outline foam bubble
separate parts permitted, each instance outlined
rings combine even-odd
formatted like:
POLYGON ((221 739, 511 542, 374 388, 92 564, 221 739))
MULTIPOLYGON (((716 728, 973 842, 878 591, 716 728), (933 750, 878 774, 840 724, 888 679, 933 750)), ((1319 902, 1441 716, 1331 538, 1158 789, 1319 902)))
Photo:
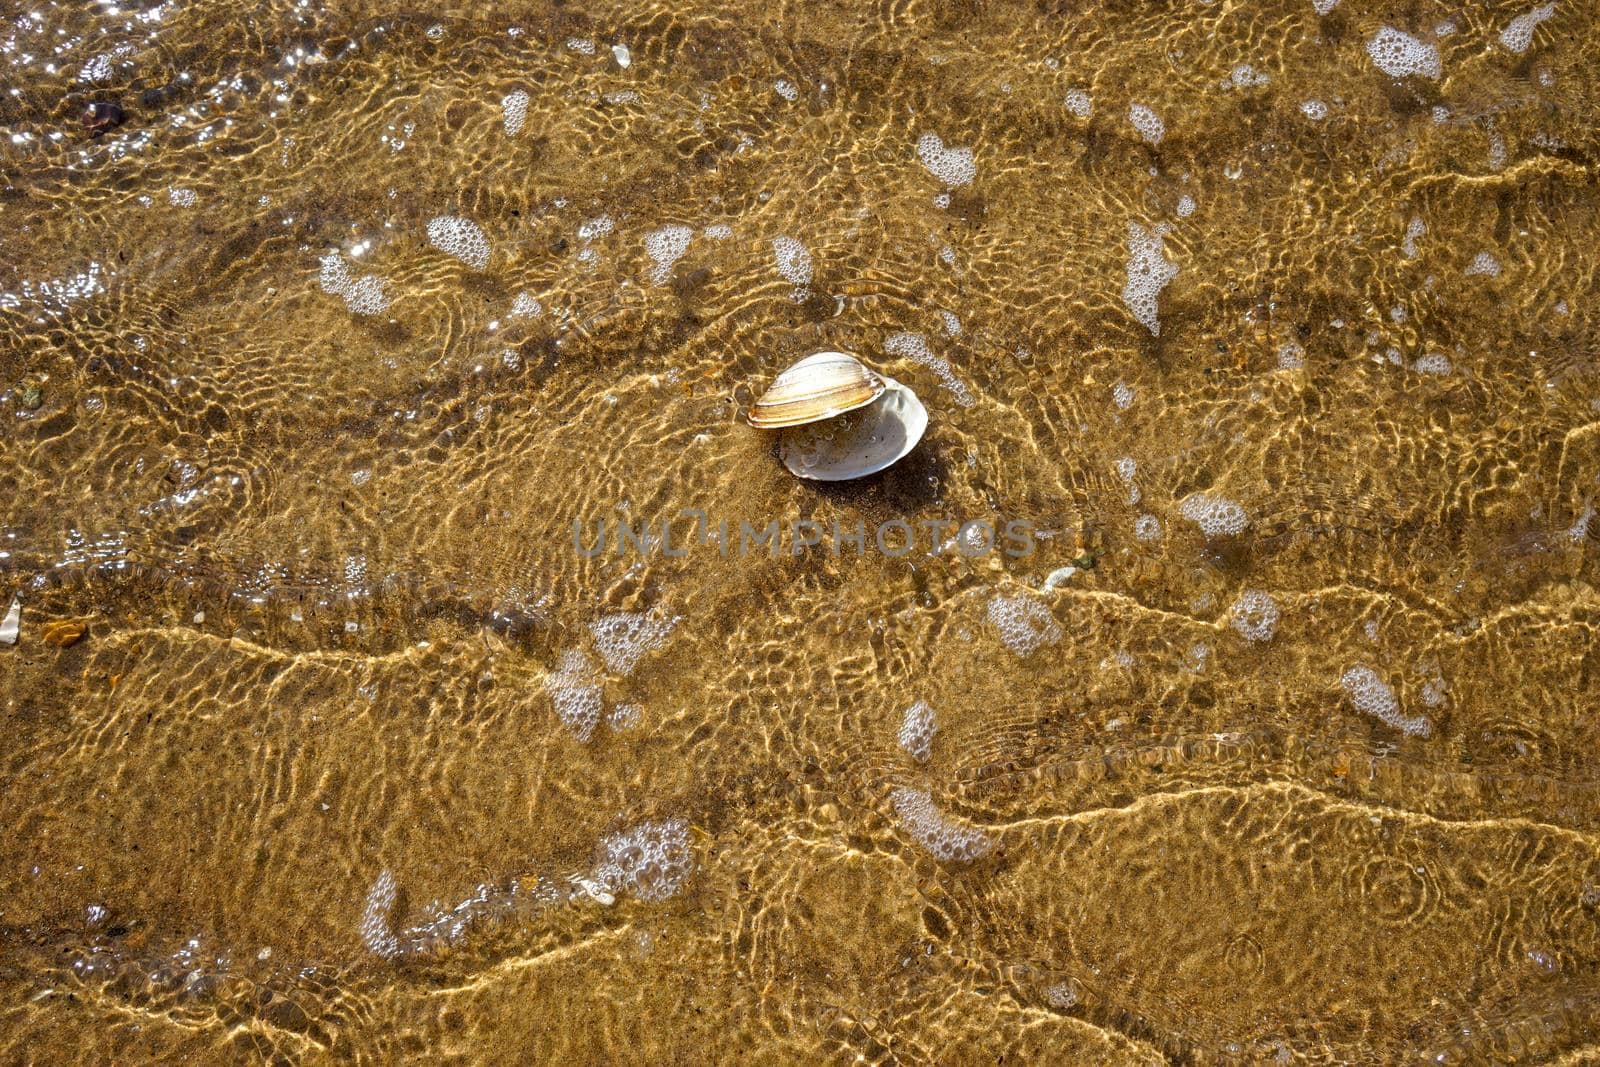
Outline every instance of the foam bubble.
POLYGON ((359 936, 368 950, 385 959, 392 959, 400 955, 400 946, 391 926, 389 916, 397 895, 397 887, 392 873, 386 868, 380 874, 369 891, 358 927, 359 936))
POLYGON ((1155 515, 1146 513, 1141 515, 1135 520, 1134 529, 1135 536, 1139 541, 1148 543, 1159 540, 1162 536, 1163 531, 1161 522, 1155 515))
POLYGON ((168 193, 169 203, 175 206, 185 207, 193 206, 197 198, 194 189, 183 187, 172 187, 168 193))
POLYGON ((1176 206, 1176 214, 1181 218, 1186 218, 1192 215, 1196 209, 1196 203, 1193 197, 1186 193, 1180 196, 1176 206))
POLYGON ((1178 275, 1178 266, 1165 257, 1163 238, 1158 231, 1149 230, 1135 222, 1130 222, 1128 228, 1126 274, 1127 278, 1123 291, 1123 298, 1132 315, 1154 335, 1159 335, 1158 301, 1159 293, 1178 275))
POLYGON ((1312 0, 1312 5, 1315 12, 1320 16, 1325 16, 1332 12, 1337 6, 1340 0, 1312 0))
POLYGON ((1065 105, 1070 113, 1081 119, 1089 119, 1092 109, 1092 102, 1090 94, 1086 90, 1079 88, 1072 88, 1065 95, 1065 105))
POLYGON ((773 88, 780 96, 789 101, 794 101, 798 98, 799 92, 797 87, 791 82, 785 79, 780 79, 774 83, 773 88))
POLYGON ((961 332, 961 324, 959 318, 953 312, 946 310, 941 310, 939 313, 943 321, 946 332, 949 336, 953 337, 958 336, 961 332))
POLYGON ((898 742, 901 748, 916 760, 924 762, 930 757, 932 741, 937 731, 935 710, 925 701, 918 701, 905 710, 898 734, 898 742))
POLYGON ((642 708, 636 704, 621 704, 613 707, 607 717, 608 725, 613 732, 627 732, 637 727, 642 720, 642 708))
POLYGON ((1453 368, 1450 360, 1443 353, 1431 352, 1417 358, 1411 368, 1418 373, 1435 376, 1447 376, 1452 373, 1453 368))
POLYGON ((658 284, 664 282, 669 275, 672 267, 688 250, 694 231, 688 226, 672 224, 661 227, 645 236, 645 248, 654 265, 651 274, 652 281, 658 284))
POLYGON ((614 228, 614 220, 608 215, 602 215, 582 222, 577 231, 577 236, 580 241, 587 243, 612 232, 614 228))
POLYGON ((1234 67, 1230 73, 1230 81, 1233 86, 1238 88, 1255 87, 1267 84, 1269 80, 1268 76, 1256 71, 1251 64, 1239 64, 1234 67))
POLYGON ((643 822, 626 831, 608 836, 602 841, 600 862, 596 865, 595 877, 608 891, 628 890, 639 900, 650 903, 659 903, 670 899, 679 892, 694 871, 694 857, 690 848, 687 823, 681 817, 643 822))
POLYGON ((1180 514, 1186 519, 1198 526, 1203 534, 1209 538, 1239 535, 1248 525, 1249 518, 1243 507, 1233 500, 1212 493, 1197 493, 1185 498, 1180 507, 1180 514))
POLYGON ((1486 162, 1491 170, 1497 171, 1504 166, 1506 159, 1506 146, 1503 136, 1497 132, 1489 134, 1486 162))
POLYGON ((1040 602, 1024 596, 1009 597, 997 595, 988 602, 987 614, 988 622, 997 629, 1003 644, 1018 656, 1024 659, 1040 648, 1058 643, 1063 633, 1048 608, 1040 602))
POLYGON ((1115 407, 1120 411, 1127 410, 1135 400, 1135 391, 1123 381, 1118 381, 1112 388, 1112 400, 1115 407))
POLYGON ((1137 473, 1137 462, 1132 456, 1126 456, 1117 460, 1116 467, 1119 477, 1126 483, 1132 483, 1137 473))
POLYGON ((1376 718, 1408 735, 1426 737, 1431 735, 1432 725, 1425 717, 1404 715, 1400 712, 1398 702, 1392 689, 1373 669, 1364 664, 1357 664, 1348 668, 1341 677, 1341 684, 1355 709, 1359 712, 1376 718))
POLYGON ((510 313, 510 317, 515 318, 540 316, 542 312, 542 303, 526 291, 518 293, 514 299, 510 313))
POLYGON ((1440 55, 1437 46, 1419 40, 1390 26, 1382 26, 1367 43, 1366 50, 1372 62, 1385 73, 1393 77, 1401 77, 1417 74, 1436 79, 1441 75, 1440 55))
POLYGON ((1419 217, 1413 217, 1408 224, 1401 248, 1403 256, 1409 259, 1417 255, 1416 240, 1426 233, 1426 223, 1419 217))
POLYGON ((934 355, 928 345, 926 338, 919 334, 900 332, 885 339, 884 349, 888 354, 911 359, 930 368, 940 379, 943 386, 954 394, 958 404, 963 407, 971 407, 975 402, 975 398, 968 388, 954 374, 948 361, 934 355))
POLYGON ((702 235, 708 239, 717 240, 724 240, 732 237, 732 228, 728 224, 722 223, 717 223, 705 227, 702 231, 702 235))
POLYGON ((1164 137, 1165 129, 1164 122, 1154 110, 1144 104, 1132 103, 1129 112, 1129 121, 1144 140, 1151 144, 1159 144, 1164 137))
POLYGON ((504 129, 508 135, 515 136, 524 126, 530 100, 528 93, 522 90, 516 90, 504 97, 501 102, 504 129))
POLYGON ((1501 272, 1501 265, 1495 256, 1487 251, 1480 251, 1465 270, 1465 276, 1484 276, 1492 278, 1498 277, 1501 272))
POLYGON ((1047 1001, 1051 1006, 1061 1010, 1068 1010, 1075 1006, 1079 1000, 1078 994, 1070 982, 1061 982, 1049 986, 1045 991, 1047 1001))
POLYGON ((1280 347, 1277 356, 1277 362, 1280 369, 1295 370, 1303 368, 1305 363, 1305 349, 1295 341, 1288 341, 1280 347))
POLYGON ((588 39, 573 37, 566 40, 566 47, 570 50, 586 55, 593 55, 595 52, 595 43, 592 39, 588 39))
POLYGON ((544 685, 554 705, 558 717, 580 743, 588 743, 599 720, 602 706, 602 690, 595 677, 592 662, 580 649, 570 649, 563 653, 556 671, 545 676, 544 685))
POLYGON ((390 303, 384 284, 381 279, 369 274, 357 279, 352 279, 342 256, 335 251, 320 259, 319 285, 326 294, 341 296, 352 313, 360 315, 378 314, 387 309, 390 303))
POLYGON ((1300 104, 1300 109, 1303 114, 1314 121, 1320 121, 1327 117, 1328 111, 1326 104, 1318 99, 1308 99, 1300 104))
POLYGON ((1499 39, 1503 47, 1517 54, 1523 53, 1530 45, 1534 31, 1539 25, 1554 14, 1555 5, 1553 1, 1540 6, 1514 18, 1500 34, 1499 39))
POLYGON ((430 242, 434 247, 475 270, 482 270, 487 264, 490 254, 490 246, 482 230, 470 220, 457 216, 440 216, 427 223, 427 231, 430 242))
POLYGON ((632 671, 644 654, 661 646, 679 621, 656 612, 613 613, 591 623, 590 630, 596 647, 610 670, 617 674, 626 675, 632 671))
POLYGON ((970 862, 987 854, 993 847, 993 839, 982 829, 943 813, 934 805, 930 794, 924 790, 902 787, 892 793, 891 800, 902 825, 917 843, 941 862, 970 862))
POLYGON ((1231 608, 1230 621, 1233 629, 1248 640, 1254 642, 1265 642, 1273 639, 1280 616, 1280 609, 1275 599, 1265 592, 1252 590, 1242 593, 1231 608))
POLYGON ((918 155, 925 168, 948 187, 953 188, 968 184, 976 177, 976 168, 973 151, 968 147, 948 147, 937 133, 928 132, 921 135, 916 146, 918 155))
POLYGON ((794 296, 797 301, 802 301, 809 296, 809 285, 813 277, 813 261, 810 253, 798 239, 788 236, 780 236, 772 242, 779 273, 795 287, 794 296))

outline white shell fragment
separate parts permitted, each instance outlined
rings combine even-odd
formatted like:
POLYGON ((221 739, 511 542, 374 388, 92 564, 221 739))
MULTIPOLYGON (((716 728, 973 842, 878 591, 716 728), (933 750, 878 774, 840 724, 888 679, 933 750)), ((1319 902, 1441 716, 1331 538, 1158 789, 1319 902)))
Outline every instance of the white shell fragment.
POLYGON ((798 477, 821 481, 839 481, 862 477, 885 469, 909 453, 919 442, 927 426, 927 411, 911 389, 890 378, 884 378, 885 391, 877 400, 863 408, 829 419, 786 429, 780 442, 780 455, 787 469, 798 477))
POLYGON ((0 644, 13 645, 17 643, 19 636, 22 603, 20 597, 14 597, 10 605, 9 611, 0 623, 0 644))

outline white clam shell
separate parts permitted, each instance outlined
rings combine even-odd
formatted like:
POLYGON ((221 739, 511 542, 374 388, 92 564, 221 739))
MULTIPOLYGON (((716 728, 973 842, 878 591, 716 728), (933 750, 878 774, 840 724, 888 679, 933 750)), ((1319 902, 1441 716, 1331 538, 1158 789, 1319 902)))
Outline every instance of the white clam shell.
POLYGON ((908 454, 922 438, 928 422, 927 410, 911 389, 885 376, 885 392, 867 407, 827 420, 785 430, 780 441, 780 455, 788 471, 799 477, 822 481, 843 481, 882 471, 908 454))
POLYGON ((765 392, 752 406, 747 418, 752 426, 775 429, 826 420, 872 403, 884 393, 884 379, 847 352, 822 351, 806 356, 780 373, 765 392))

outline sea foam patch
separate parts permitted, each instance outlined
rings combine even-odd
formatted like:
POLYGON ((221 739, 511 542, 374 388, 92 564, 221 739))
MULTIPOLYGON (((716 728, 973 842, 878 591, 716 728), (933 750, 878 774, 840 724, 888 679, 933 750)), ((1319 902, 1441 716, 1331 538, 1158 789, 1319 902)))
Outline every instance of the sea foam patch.
POLYGON ((1178 274, 1178 266, 1166 257, 1161 226, 1149 230, 1136 222, 1129 222, 1127 243, 1128 257, 1125 265, 1126 275, 1123 298, 1131 314, 1154 335, 1160 335, 1158 299, 1161 292, 1178 274))

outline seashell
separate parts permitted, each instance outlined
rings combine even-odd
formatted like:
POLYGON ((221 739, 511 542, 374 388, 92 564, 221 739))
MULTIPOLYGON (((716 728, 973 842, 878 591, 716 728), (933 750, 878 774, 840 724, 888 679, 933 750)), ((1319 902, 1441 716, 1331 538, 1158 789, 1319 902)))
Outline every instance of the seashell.
POLYGON ((802 425, 832 418, 870 404, 885 393, 885 380, 847 352, 822 351, 809 355, 782 371, 751 409, 747 417, 752 426, 771 429, 802 425))
POLYGON ((786 429, 780 441, 780 455, 787 469, 798 477, 822 481, 842 481, 882 471, 911 452, 923 436, 929 419, 925 408, 912 390, 890 378, 884 378, 884 393, 867 407, 824 421, 786 429))

